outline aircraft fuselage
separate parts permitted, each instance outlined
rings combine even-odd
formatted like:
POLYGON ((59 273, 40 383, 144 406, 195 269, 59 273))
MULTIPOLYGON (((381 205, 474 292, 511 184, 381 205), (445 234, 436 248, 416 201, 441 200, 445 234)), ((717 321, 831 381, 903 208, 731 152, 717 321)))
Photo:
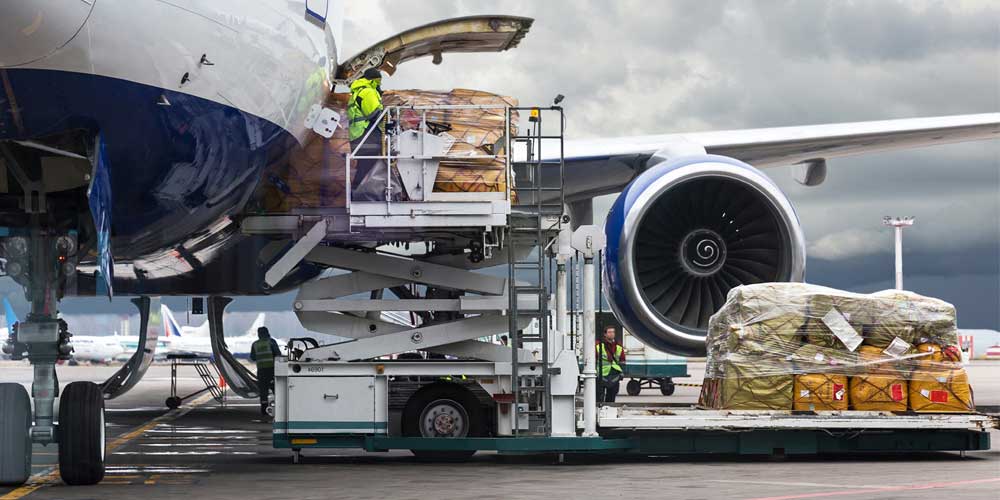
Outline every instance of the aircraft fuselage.
MULTIPOLYGON (((267 242, 249 241, 237 231, 231 217, 243 210, 267 165, 285 159, 308 133, 303 121, 310 108, 323 102, 329 92, 330 71, 338 64, 333 31, 300 1, 116 0, 74 3, 20 0, 6 3, 0 28, 0 140, 16 141, 18 157, 48 173, 58 162, 66 180, 56 182, 43 174, 50 204, 67 197, 70 208, 49 214, 80 214, 81 204, 68 193, 87 190, 92 160, 100 150, 110 178, 113 257, 135 266, 117 266, 116 293, 196 293, 208 283, 208 292, 254 293, 260 280, 225 269, 210 269, 217 260, 247 264, 224 253, 255 253, 267 242), (37 149, 38 144, 69 154, 61 155, 37 149)), ((4 226, 16 227, 26 220, 14 211, 3 217, 4 226)), ((88 294, 88 278, 82 274, 79 293, 88 294)))

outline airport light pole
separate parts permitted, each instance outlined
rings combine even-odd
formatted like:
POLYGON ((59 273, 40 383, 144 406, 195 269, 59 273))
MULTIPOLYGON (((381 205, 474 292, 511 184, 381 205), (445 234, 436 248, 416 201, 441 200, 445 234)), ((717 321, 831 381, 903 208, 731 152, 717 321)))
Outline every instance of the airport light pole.
POLYGON ((883 219, 883 225, 894 227, 895 239, 895 272, 896 284, 895 288, 898 290, 903 290, 902 251, 902 230, 906 227, 914 225, 914 217, 910 216, 904 217, 895 217, 885 216, 883 219))

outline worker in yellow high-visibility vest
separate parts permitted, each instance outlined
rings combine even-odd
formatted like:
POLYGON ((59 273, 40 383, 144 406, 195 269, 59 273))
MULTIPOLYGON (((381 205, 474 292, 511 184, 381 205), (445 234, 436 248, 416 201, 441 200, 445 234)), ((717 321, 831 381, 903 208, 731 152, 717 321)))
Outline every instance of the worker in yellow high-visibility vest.
POLYGON ((596 347, 597 351, 597 361, 600 368, 600 385, 598 391, 598 402, 614 402, 620 388, 620 382, 623 377, 623 366, 625 362, 625 351, 622 345, 616 340, 616 327, 612 325, 607 325, 604 331, 603 338, 596 347))
POLYGON ((280 355, 280 350, 275 340, 270 337, 268 329, 262 326, 258 328, 258 340, 253 343, 251 347, 250 356, 251 360, 256 361, 257 371, 258 393, 260 398, 261 410, 262 415, 267 415, 268 396, 273 384, 274 378, 274 360, 276 356, 280 355))
MULTIPOLYGON (((349 122, 349 137, 351 144, 351 149, 357 156, 381 156, 382 149, 383 129, 378 119, 383 110, 381 87, 382 74, 377 68, 368 68, 361 77, 352 82, 350 86, 351 94, 348 104, 347 115, 349 122)), ((351 180, 352 190, 357 188, 361 182, 379 160, 357 160, 356 169, 351 180)))

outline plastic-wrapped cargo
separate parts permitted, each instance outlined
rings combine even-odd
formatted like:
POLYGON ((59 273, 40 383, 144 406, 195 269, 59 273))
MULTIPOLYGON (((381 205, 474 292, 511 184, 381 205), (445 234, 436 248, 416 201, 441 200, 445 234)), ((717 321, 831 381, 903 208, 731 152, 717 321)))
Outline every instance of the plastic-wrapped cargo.
POLYGON ((879 371, 871 373, 854 375, 850 379, 850 390, 849 394, 851 407, 856 410, 869 411, 886 411, 905 412, 908 407, 908 380, 888 372, 879 371))
POLYGON ((793 402, 794 378, 790 365, 783 371, 775 365, 763 366, 740 362, 730 363, 723 362, 717 368, 724 376, 716 377, 710 382, 707 376, 702 388, 702 405, 722 409, 778 410, 791 408, 793 402))
POLYGON ((963 368, 937 371, 919 371, 915 372, 909 386, 909 403, 912 410, 918 412, 965 413, 975 410, 967 374, 963 368))
POLYGON ((793 410, 805 411, 834 410, 848 410, 848 376, 825 373, 811 373, 806 374, 795 375, 794 396, 793 410))
MULTIPOLYGON (((507 179, 504 159, 480 157, 503 153, 506 122, 505 106, 518 106, 514 98, 474 90, 456 89, 450 91, 386 90, 383 94, 383 105, 389 106, 473 105, 488 106, 492 109, 464 109, 430 110, 426 112, 427 131, 444 139, 449 145, 445 155, 456 157, 440 161, 432 192, 505 192, 507 179)), ((347 127, 340 126, 328 140, 312 133, 304 145, 270 161, 266 168, 249 210, 258 213, 293 213, 298 210, 345 207, 345 156, 350 149, 347 127)), ((398 124, 402 130, 419 130, 425 114, 418 110, 403 110, 398 124)), ((333 93, 324 105, 345 117, 349 94, 333 93)), ((352 165, 350 174, 353 180, 356 166, 352 165)), ((517 112, 513 111, 512 123, 516 123, 517 112)))
POLYGON ((892 290, 866 295, 801 283, 765 283, 736 287, 730 291, 725 304, 709 321, 706 373, 699 404, 716 409, 776 409, 814 411, 847 410, 941 412, 974 412, 967 376, 961 367, 954 307, 943 301, 909 292, 892 290))

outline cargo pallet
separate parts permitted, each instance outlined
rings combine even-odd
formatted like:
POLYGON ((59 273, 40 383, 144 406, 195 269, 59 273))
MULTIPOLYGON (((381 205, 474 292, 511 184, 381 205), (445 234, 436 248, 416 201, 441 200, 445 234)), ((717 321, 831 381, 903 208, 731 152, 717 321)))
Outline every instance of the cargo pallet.
POLYGON ((894 414, 890 412, 845 411, 841 412, 743 411, 708 410, 690 407, 613 405, 602 407, 599 414, 600 435, 595 437, 537 437, 449 438, 399 437, 380 435, 341 435, 298 433, 290 429, 275 427, 273 447, 297 450, 312 448, 354 448, 372 452, 386 452, 392 450, 460 451, 495 451, 499 453, 530 454, 573 453, 588 454, 675 455, 810 455, 848 453, 898 453, 955 451, 960 452, 989 450, 990 446, 989 429, 997 424, 995 417, 979 414, 894 414))

